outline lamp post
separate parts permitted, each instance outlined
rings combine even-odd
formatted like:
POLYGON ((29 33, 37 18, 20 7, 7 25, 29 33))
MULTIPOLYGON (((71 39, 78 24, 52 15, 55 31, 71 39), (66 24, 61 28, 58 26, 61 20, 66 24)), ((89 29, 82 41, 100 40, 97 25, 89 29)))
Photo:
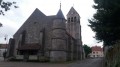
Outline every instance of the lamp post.
POLYGON ((5 52, 3 53, 4 61, 6 59, 7 49, 7 41, 8 35, 3 36, 6 37, 4 39, 6 42, 5 48, 5 52))
POLYGON ((4 39, 6 42, 5 48, 5 52, 7 52, 7 43, 8 35, 6 34, 4 39))

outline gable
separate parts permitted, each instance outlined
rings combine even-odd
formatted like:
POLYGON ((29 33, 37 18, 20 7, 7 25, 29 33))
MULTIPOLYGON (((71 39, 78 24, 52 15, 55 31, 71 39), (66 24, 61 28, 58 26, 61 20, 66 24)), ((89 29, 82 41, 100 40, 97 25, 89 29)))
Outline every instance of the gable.
POLYGON ((21 32, 27 28, 28 28, 34 25, 38 25, 42 23, 42 21, 43 23, 46 18, 46 15, 42 13, 39 9, 36 8, 32 14, 30 16, 24 23, 18 30, 14 35, 15 36, 16 36, 21 33, 21 32))
POLYGON ((74 15, 78 15, 79 16, 78 12, 72 7, 71 8, 68 13, 67 16, 74 15))

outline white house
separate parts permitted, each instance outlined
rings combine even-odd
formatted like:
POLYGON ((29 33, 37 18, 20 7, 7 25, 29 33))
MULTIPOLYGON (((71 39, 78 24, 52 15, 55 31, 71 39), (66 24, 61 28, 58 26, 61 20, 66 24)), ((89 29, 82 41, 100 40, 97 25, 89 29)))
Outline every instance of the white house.
POLYGON ((94 58, 99 57, 103 57, 104 56, 103 52, 103 48, 102 48, 99 46, 95 46, 91 47, 92 49, 92 53, 89 54, 90 57, 94 58))

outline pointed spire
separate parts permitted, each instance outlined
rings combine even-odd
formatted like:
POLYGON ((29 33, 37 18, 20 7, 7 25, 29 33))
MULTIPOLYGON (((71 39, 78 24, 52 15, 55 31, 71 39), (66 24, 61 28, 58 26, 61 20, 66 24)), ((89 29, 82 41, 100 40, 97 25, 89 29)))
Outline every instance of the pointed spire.
POLYGON ((61 0, 60 2, 60 10, 61 8, 61 0))
POLYGON ((65 19, 65 18, 62 12, 61 7, 61 1, 60 3, 60 8, 57 14, 57 17, 60 18, 65 19))
POLYGON ((74 4, 73 2, 73 6, 74 8, 74 4))
POLYGON ((60 18, 65 19, 65 18, 61 10, 60 8, 57 14, 57 17, 60 18))

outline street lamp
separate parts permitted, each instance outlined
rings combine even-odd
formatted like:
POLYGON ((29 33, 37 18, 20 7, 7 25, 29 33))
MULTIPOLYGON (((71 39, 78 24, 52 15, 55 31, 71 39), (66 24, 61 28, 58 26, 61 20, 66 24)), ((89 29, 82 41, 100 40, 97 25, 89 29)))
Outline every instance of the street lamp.
POLYGON ((4 40, 6 41, 5 52, 7 51, 7 43, 8 35, 7 34, 3 37, 5 37, 4 40))

